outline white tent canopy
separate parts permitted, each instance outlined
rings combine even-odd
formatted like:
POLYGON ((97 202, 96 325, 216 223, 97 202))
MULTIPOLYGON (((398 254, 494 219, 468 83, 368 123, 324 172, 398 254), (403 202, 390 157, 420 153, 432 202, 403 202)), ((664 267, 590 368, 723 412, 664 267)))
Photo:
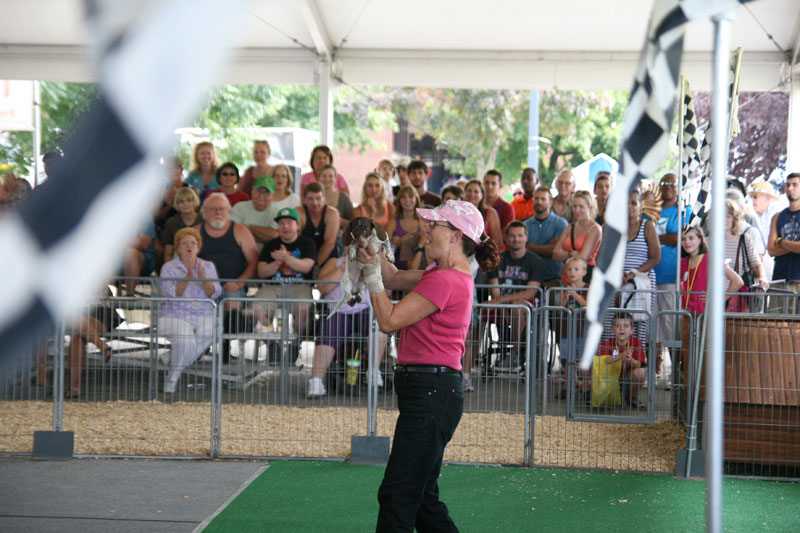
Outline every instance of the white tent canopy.
MULTIPOLYGON (((505 0, 501 3, 470 0, 252 0, 236 28, 198 28, 197 39, 213 39, 215 33, 233 31, 238 35, 237 48, 226 72, 220 74, 220 83, 318 83, 320 59, 332 61, 334 75, 351 84, 537 89, 629 89, 653 2, 626 0, 505 0)), ((0 11, 0 79, 91 81, 93 77, 87 46, 89 33, 83 24, 83 0, 3 0, 0 11)), ((800 26, 800 3, 796 0, 758 0, 735 10, 731 46, 744 48, 741 90, 772 90, 785 80, 790 56, 798 49, 800 26), (786 54, 766 36, 770 32, 786 54)), ((684 70, 696 89, 710 89, 711 25, 709 21, 691 23, 686 36, 684 70)), ((149 0, 140 0, 144 10, 149 0)))

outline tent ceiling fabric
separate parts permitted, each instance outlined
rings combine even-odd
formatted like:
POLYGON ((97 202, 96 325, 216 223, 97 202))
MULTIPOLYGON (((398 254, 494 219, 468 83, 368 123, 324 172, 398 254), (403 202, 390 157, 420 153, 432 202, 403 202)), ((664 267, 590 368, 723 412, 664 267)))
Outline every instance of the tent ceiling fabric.
MULTIPOLYGON (((242 16, 239 28, 198 28, 198 38, 212 38, 216 31, 237 31, 237 48, 226 71, 220 74, 220 83, 316 83, 320 51, 331 50, 336 73, 349 84, 538 89, 629 89, 652 5, 650 1, 620 0, 506 0, 500 3, 471 0, 252 0, 242 16)), ((26 79, 86 81, 93 80, 81 0, 3 0, 0 11, 0 79, 26 79)), ((781 84, 788 61, 748 12, 748 8, 784 50, 795 50, 800 39, 800 2, 796 0, 758 0, 735 10, 731 30, 731 49, 740 46, 744 49, 741 90, 770 90, 781 84)), ((689 24, 685 42, 684 71, 696 89, 710 88, 712 25, 710 20, 689 24)), ((144 10, 153 0, 141 0, 144 10)))

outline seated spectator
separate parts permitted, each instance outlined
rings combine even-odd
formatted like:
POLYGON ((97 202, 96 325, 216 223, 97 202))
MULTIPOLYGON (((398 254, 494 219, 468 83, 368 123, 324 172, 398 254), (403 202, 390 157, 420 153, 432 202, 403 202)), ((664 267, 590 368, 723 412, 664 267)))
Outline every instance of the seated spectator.
MULTIPOLYGON (((214 314, 214 307, 210 302, 166 301, 160 304, 160 313, 158 321, 159 333, 169 339, 171 346, 167 356, 169 368, 163 387, 163 393, 174 393, 183 369, 197 360, 200 356, 211 344, 215 319, 214 314)), ((161 297, 168 298, 216 299, 223 293, 214 263, 198 258, 198 254, 202 247, 202 239, 198 231, 191 227, 184 227, 175 233, 173 241, 176 257, 165 263, 161 270, 161 297)))
MULTIPOLYGON (((341 305, 334 315, 329 317, 329 311, 322 313, 321 325, 315 347, 312 375, 307 384, 307 398, 323 398, 327 393, 324 383, 325 375, 338 350, 346 345, 346 341, 352 344, 354 335, 366 339, 370 333, 369 292, 363 295, 363 300, 350 307, 346 302, 341 305)), ((330 258, 320 271, 319 281, 340 281, 344 273, 346 257, 330 258)), ((368 369, 368 380, 380 388, 384 385, 380 370, 380 366, 383 360, 386 344, 386 334, 379 332, 377 367, 368 369)), ((318 287, 323 299, 330 300, 327 307, 332 310, 343 295, 339 283, 320 283, 318 287)), ((366 354, 366 345, 361 351, 366 354)))
POLYGON ((272 203, 276 212, 286 207, 291 207, 297 209, 303 204, 299 196, 293 192, 293 177, 289 167, 283 164, 272 166, 270 175, 274 181, 275 187, 273 192, 272 203))
POLYGON ((404 185, 399 188, 395 202, 394 216, 390 220, 386 230, 391 242, 395 249, 395 266, 400 270, 408 270, 408 262, 413 258, 417 250, 422 232, 421 223, 416 209, 420 207, 420 200, 415 188, 409 185, 404 185))
POLYGON ((633 316, 628 313, 618 313, 614 316, 612 329, 613 337, 602 342, 593 363, 592 397, 591 406, 616 406, 622 404, 633 409, 644 409, 646 405, 638 400, 638 394, 645 381, 647 361, 640 339, 633 335, 633 316))
POLYGON ((237 166, 230 162, 226 162, 219 167, 216 172, 217 181, 220 183, 220 187, 212 192, 220 192, 225 194, 229 201, 232 207, 241 202, 250 200, 250 196, 235 187, 239 181, 239 171, 237 166))
POLYGON ((533 195, 538 186, 538 180, 534 168, 525 168, 522 172, 520 179, 521 194, 517 195, 512 199, 511 204, 515 213, 515 219, 524 221, 533 216, 535 212, 533 202, 533 195))
MULTIPOLYGON (((281 298, 307 300, 312 298, 310 283, 285 283, 291 280, 312 280, 312 273, 316 261, 317 253, 314 241, 300 234, 299 216, 293 208, 284 208, 276 215, 275 220, 278 224, 278 237, 266 243, 262 249, 259 257, 257 270, 258 278, 279 282, 262 286, 255 295, 256 298, 272 299, 281 298)), ((291 310, 294 320, 295 333, 306 335, 309 311, 309 303, 293 303, 291 310)), ((267 324, 270 318, 263 304, 254 304, 256 318, 263 324, 267 324)), ((321 197, 321 189, 317 192, 321 197)), ((315 187, 320 188, 318 183, 315 187)))
MULTIPOLYGON (((183 188, 183 169, 181 161, 178 157, 172 157, 165 160, 165 165, 168 176, 168 181, 164 188, 161 200, 161 205, 155 212, 153 216, 157 237, 155 243, 156 265, 156 270, 160 269, 164 262, 165 240, 162 236, 166 222, 170 218, 179 213, 175 204, 175 196, 178 191, 183 188)), ((171 237, 166 242, 170 244, 171 248, 171 237)))
POLYGON ((254 165, 247 168, 243 174, 241 179, 237 185, 239 190, 252 197, 252 188, 257 178, 271 174, 272 170, 268 162, 271 152, 271 148, 267 140, 257 140, 253 142, 253 149, 252 153, 253 157, 254 165))
POLYGON ((353 211, 354 211, 352 202, 348 194, 335 188, 335 181, 337 173, 334 165, 326 165, 321 170, 318 181, 322 185, 325 198, 325 202, 327 206, 335 207, 339 214, 340 226, 341 230, 346 230, 350 222, 354 216, 353 211))
MULTIPOLYGON (((155 255, 155 227, 152 218, 148 216, 143 232, 138 235, 125 252, 123 262, 123 276, 128 278, 143 277, 147 277, 152 274, 156 266, 155 255)), ((138 284, 138 280, 132 279, 127 279, 125 283, 127 296, 134 296, 135 289, 138 284)))
POLYGON ((500 225, 500 220, 496 211, 491 207, 484 206, 484 201, 485 195, 483 186, 479 180, 474 179, 469 181, 465 187, 464 192, 465 200, 471 203, 477 207, 483 217, 487 234, 495 243, 499 249, 503 249, 504 245, 503 234, 500 225))
POLYGON ((174 250, 173 243, 174 237, 178 230, 185 227, 195 226, 203 222, 202 218, 198 212, 200 205, 200 201, 197 194, 193 188, 187 187, 182 187, 174 194, 173 205, 177 212, 176 214, 166 220, 159 240, 163 249, 163 257, 166 262, 173 258, 174 250))
MULTIPOLYGON (((497 270, 489 274, 489 284, 501 286, 491 289, 492 304, 510 304, 525 305, 532 308, 538 305, 538 293, 536 289, 541 288, 546 268, 541 258, 526 249, 527 229, 522 221, 512 221, 506 228, 506 237, 509 248, 500 254, 500 262, 497 270), (519 288, 527 287, 524 291, 519 288)), ((518 308, 495 309, 494 320, 504 326, 511 326, 511 333, 520 351, 517 356, 521 355, 522 348, 527 344, 530 333, 526 328, 527 313, 518 308)), ((519 366, 520 360, 511 360, 512 366, 519 366)))
POLYGON ((264 243, 277 237, 277 224, 274 219, 278 211, 272 201, 275 185, 273 179, 267 176, 257 178, 252 189, 252 200, 237 203, 231 210, 230 218, 235 222, 245 225, 255 238, 259 253, 264 243))
POLYGON ((387 198, 387 195, 383 179, 377 173, 370 173, 366 176, 361 193, 361 203, 354 211, 354 215, 368 218, 376 222, 380 223, 382 227, 386 228, 392 215, 391 205, 387 198))
POLYGON ((305 218, 305 222, 302 228, 302 235, 314 243, 317 256, 314 262, 319 265, 323 264, 331 257, 338 257, 341 253, 343 247, 338 238, 340 228, 338 211, 328 206, 325 201, 322 185, 316 181, 306 185, 303 198, 305 218))
MULTIPOLYGON (((575 351, 570 355, 566 320, 559 320, 557 325, 559 330, 559 349, 562 369, 568 369, 568 361, 577 361, 582 353, 585 337, 585 313, 575 313, 575 311, 587 307, 587 284, 584 280, 587 270, 586 262, 580 257, 575 256, 567 258, 565 262, 565 270, 567 278, 566 290, 557 292, 556 306, 570 310, 573 314, 573 320, 575 324, 574 339, 575 351)), ((587 390, 588 375, 581 374, 578 379, 581 390, 587 390)), ((567 392, 565 380, 561 394, 562 399, 566 398, 567 392)))
MULTIPOLYGON (((595 264, 595 259, 602 241, 602 228, 595 222, 596 210, 593 197, 588 191, 579 191, 574 194, 570 211, 575 220, 564 229, 552 252, 552 259, 561 262, 565 261, 568 257, 579 256, 587 263, 587 276, 585 281, 589 282, 591 277, 591 270, 595 264)), ((561 281, 563 285, 567 283, 566 273, 562 271, 561 281)))
POLYGON ((194 188, 200 198, 204 199, 206 194, 210 191, 218 189, 220 185, 217 179, 216 173, 219 162, 216 157, 214 145, 211 142, 205 141, 196 144, 194 149, 192 161, 193 165, 184 183, 186 185, 194 188))
MULTIPOLYGON (((705 311, 706 295, 708 280, 708 249, 704 232, 699 226, 691 226, 684 229, 681 240, 684 256, 681 261, 681 283, 680 287, 682 308, 691 312, 700 313, 705 311)), ((740 276, 725 264, 724 271, 729 284, 725 292, 736 292, 744 285, 740 276)))
MULTIPOLYGON (((315 181, 319 181, 319 174, 324 166, 333 164, 333 154, 329 147, 325 145, 318 145, 312 149, 309 165, 310 164, 312 171, 301 176, 300 187, 301 185, 301 196, 304 196, 305 186, 315 181)), ((337 174, 336 181, 336 189, 344 192, 350 196, 349 187, 345 178, 341 174, 337 174)))

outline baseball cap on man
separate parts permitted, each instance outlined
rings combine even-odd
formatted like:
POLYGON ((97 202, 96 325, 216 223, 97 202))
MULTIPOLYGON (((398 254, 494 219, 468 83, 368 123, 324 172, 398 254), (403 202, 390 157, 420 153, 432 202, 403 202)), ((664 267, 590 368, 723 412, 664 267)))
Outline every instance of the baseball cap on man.
POLYGON ((253 185, 253 189, 261 187, 268 189, 270 192, 274 192, 275 188, 274 180, 268 176, 264 175, 257 178, 253 185))
POLYGON ((483 218, 478 209, 471 203, 465 201, 453 200, 448 200, 447 202, 434 209, 417 208, 417 214, 422 220, 429 221, 444 221, 448 222, 457 229, 461 230, 463 234, 479 244, 481 243, 481 237, 484 231, 484 223, 483 218))
POLYGON ((280 210, 274 219, 276 222, 284 218, 291 218, 299 222, 299 217, 297 211, 292 208, 288 207, 280 210))

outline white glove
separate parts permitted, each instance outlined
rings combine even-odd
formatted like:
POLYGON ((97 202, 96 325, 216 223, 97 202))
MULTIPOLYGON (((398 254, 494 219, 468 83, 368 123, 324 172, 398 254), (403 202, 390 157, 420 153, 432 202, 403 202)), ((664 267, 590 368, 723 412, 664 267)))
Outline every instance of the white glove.
POLYGON ((373 263, 364 264, 362 271, 367 288, 371 294, 375 294, 386 291, 382 282, 381 265, 380 259, 373 263))

